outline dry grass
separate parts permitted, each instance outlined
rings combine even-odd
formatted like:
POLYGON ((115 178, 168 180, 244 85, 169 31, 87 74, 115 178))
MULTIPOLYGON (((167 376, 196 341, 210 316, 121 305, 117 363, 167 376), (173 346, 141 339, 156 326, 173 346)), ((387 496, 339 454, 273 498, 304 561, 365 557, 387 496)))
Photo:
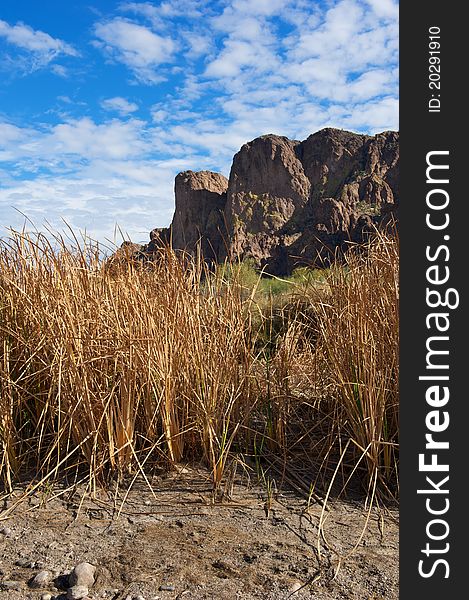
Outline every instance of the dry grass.
POLYGON ((399 373, 398 356, 399 334, 399 286, 398 275, 399 257, 397 236, 390 237, 382 234, 376 236, 365 252, 352 252, 347 256, 345 268, 334 268, 329 278, 330 293, 327 299, 316 304, 318 312, 319 348, 327 368, 330 393, 333 400, 333 428, 337 433, 337 438, 352 446, 352 463, 358 467, 363 462, 370 493, 373 495, 375 486, 389 495, 397 495, 398 447, 398 381, 399 373))
POLYGON ((288 318, 274 345, 266 346, 265 333, 270 317, 264 306, 259 313, 258 282, 248 291, 232 267, 230 279, 208 272, 202 262, 165 249, 159 261, 142 267, 124 255, 112 264, 101 261, 99 248, 92 243, 72 252, 59 237, 52 244, 44 237, 16 233, 0 247, 0 472, 7 492, 14 482, 29 474, 37 484, 80 470, 92 488, 110 477, 146 475, 157 465, 203 458, 211 469, 214 489, 219 489, 231 452, 259 452, 259 443, 280 457, 306 448, 299 460, 309 460, 314 452, 325 466, 334 443, 354 444, 355 466, 364 466, 365 485, 377 486, 391 494, 396 492, 397 448, 397 263, 396 240, 381 235, 362 254, 350 253, 348 268, 338 267, 330 271, 327 285, 297 287, 301 297, 296 310, 288 306, 288 318), (322 444, 303 444, 319 426, 326 434, 322 444))

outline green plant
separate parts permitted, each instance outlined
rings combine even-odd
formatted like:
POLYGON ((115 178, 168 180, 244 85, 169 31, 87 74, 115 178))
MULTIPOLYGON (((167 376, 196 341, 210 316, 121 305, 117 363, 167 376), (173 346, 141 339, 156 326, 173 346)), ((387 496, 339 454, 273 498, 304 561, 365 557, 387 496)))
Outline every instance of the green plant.
POLYGON ((355 208, 358 213, 362 215, 375 216, 380 215, 380 206, 376 204, 370 203, 363 201, 361 201, 356 204, 355 208))

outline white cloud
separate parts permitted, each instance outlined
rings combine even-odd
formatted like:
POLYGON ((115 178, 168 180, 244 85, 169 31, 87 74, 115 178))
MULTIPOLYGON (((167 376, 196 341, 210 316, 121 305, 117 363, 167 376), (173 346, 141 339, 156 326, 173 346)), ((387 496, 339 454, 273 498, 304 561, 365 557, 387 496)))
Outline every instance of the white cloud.
POLYGON ((376 14, 377 15, 382 18, 386 18, 397 19, 399 11, 399 7, 398 3, 391 0, 366 0, 376 14))
POLYGON ((377 96, 381 96, 393 90, 396 85, 397 79, 397 74, 393 71, 382 69, 376 69, 364 73, 354 81, 348 84, 349 96, 352 100, 368 100, 377 96))
POLYGON ((215 31, 225 33, 224 40, 217 54, 210 59, 205 72, 214 89, 220 89, 220 109, 237 122, 252 122, 252 131, 261 123, 287 135, 302 132, 301 123, 322 124, 342 126, 352 107, 359 107, 366 118, 354 120, 365 132, 367 117, 370 129, 376 127, 377 123, 386 123, 388 127, 397 125, 397 103, 380 105, 379 98, 397 98, 398 90, 397 60, 398 50, 398 14, 392 1, 384 0, 380 9, 380 0, 340 0, 323 6, 292 0, 286 3, 260 2, 250 12, 247 0, 232 0, 221 15, 211 20, 215 31), (287 21, 294 25, 283 39, 272 24, 271 14, 295 16, 287 21), (338 123, 329 123, 329 119, 334 116, 334 108, 338 123), (308 118, 308 111, 315 115, 308 118), (387 107, 384 115, 383 106, 387 107))
POLYGON ((397 98, 391 97, 388 97, 371 102, 352 106, 348 114, 342 118, 343 127, 354 130, 369 130, 373 133, 377 133, 386 130, 394 130, 398 129, 398 117, 399 103, 397 98))
POLYGON ((139 155, 144 150, 144 142, 142 138, 144 122, 134 119, 124 122, 115 119, 103 124, 97 124, 87 117, 56 125, 50 134, 42 140, 42 146, 49 146, 55 155, 74 155, 85 158, 103 157, 111 159, 123 159, 139 155))
POLYGON ((19 23, 14 26, 10 26, 7 22, 0 20, 0 36, 5 37, 8 42, 26 50, 39 53, 53 53, 54 55, 62 53, 73 56, 78 56, 77 52, 73 47, 59 39, 55 39, 48 34, 38 30, 34 30, 26 24, 19 23))
POLYGON ((28 58, 20 57, 13 59, 12 63, 23 70, 28 70, 32 71, 44 67, 60 55, 77 57, 80 54, 69 44, 60 39, 54 38, 48 34, 39 30, 34 30, 29 26, 20 22, 15 25, 11 25, 5 21, 0 19, 0 37, 5 39, 7 43, 26 53, 28 58))
POLYGON ((138 110, 138 106, 135 102, 130 102, 126 99, 121 97, 114 97, 112 98, 106 99, 101 102, 101 105, 105 110, 118 112, 117 113, 122 116, 125 116, 134 112, 138 110))
POLYGON ((284 0, 256 0, 256 3, 251 0, 234 0, 226 6, 221 15, 216 16, 212 20, 212 25, 217 29, 225 31, 236 31, 240 32, 244 29, 244 25, 250 21, 261 23, 266 17, 270 17, 288 11, 288 6, 289 2, 284 0))
POLYGON ((224 50, 221 53, 214 61, 209 64, 206 70, 207 77, 216 77, 220 78, 227 77, 233 77, 237 76, 243 67, 254 67, 257 63, 257 58, 254 46, 247 42, 234 40, 226 42, 224 50))
POLYGON ((238 77, 241 72, 246 69, 259 73, 275 71, 278 65, 278 60, 268 32, 262 34, 262 29, 250 18, 245 20, 245 26, 231 34, 224 43, 223 48, 215 59, 208 64, 205 73, 207 77, 220 79, 238 77), (249 33, 251 31, 256 33, 249 33))
POLYGON ((150 84, 159 83, 163 79, 156 69, 162 64, 172 62, 175 45, 171 38, 158 35, 146 27, 130 22, 119 17, 107 22, 99 23, 95 26, 95 33, 98 39, 95 43, 114 59, 126 65, 140 82, 150 84))
MULTIPOLYGON (((0 124, 0 138, 8 156, 21 170, 21 179, 15 179, 16 169, 10 169, 4 175, 0 170, 0 222, 3 227, 22 228, 25 215, 42 231, 46 220, 56 232, 63 229, 65 221, 76 230, 86 231, 92 238, 102 240, 111 238, 117 224, 135 241, 147 241, 150 229, 156 226, 165 226, 170 222, 174 208, 173 192, 174 178, 179 170, 190 168, 194 164, 190 151, 178 160, 147 158, 155 144, 150 140, 144 142, 139 122, 124 123, 114 122, 98 125, 87 119, 57 125, 49 131, 25 130, 6 123, 0 124), (33 177, 23 177, 28 168, 33 177)), ((6 233, 2 230, 0 236, 6 233)))
MULTIPOLYGON (((55 232, 65 230, 65 221, 75 231, 87 232, 90 237, 101 241, 112 239, 119 226, 126 236, 134 241, 147 242, 149 230, 155 226, 165 226, 172 218, 173 204, 168 202, 173 186, 173 175, 159 171, 158 175, 171 182, 171 186, 157 185, 156 175, 150 180, 140 182, 128 177, 109 176, 101 172, 99 177, 88 177, 82 172, 73 177, 41 176, 32 181, 13 182, 10 187, 0 189, 0 222, 2 226, 0 236, 6 235, 6 228, 22 229, 25 220, 23 214, 40 230, 44 230, 47 222, 55 232)), ((26 223, 27 229, 32 229, 31 223, 26 223)), ((122 241, 117 234, 115 243, 122 241)))
POLYGON ((34 138, 36 132, 34 130, 24 127, 20 127, 4 122, 0 124, 0 161, 5 162, 14 160, 19 156, 24 154, 28 145, 34 138))
POLYGON ((134 118, 123 121, 116 119, 97 124, 87 116, 76 119, 69 119, 46 129, 32 129, 20 128, 6 123, 0 124, 0 160, 14 162, 17 170, 23 169, 34 172, 44 169, 68 170, 81 167, 93 160, 100 158, 108 160, 125 160, 144 155, 152 149, 146 140, 145 122, 134 118))
POLYGON ((206 0, 165 0, 158 5, 148 2, 122 2, 119 6, 120 10, 125 11, 132 12, 143 15, 155 24, 160 25, 164 24, 163 18, 174 17, 183 17, 191 19, 195 19, 203 16, 207 10, 207 4, 206 0))
POLYGON ((189 49, 186 53, 186 56, 191 59, 196 59, 205 55, 206 57, 213 47, 213 41, 211 36, 203 33, 188 31, 182 31, 181 34, 186 42, 189 44, 189 49))
POLYGON ((5 150, 9 143, 13 142, 16 143, 25 137, 27 130, 8 123, 2 122, 4 123, 0 123, 0 151, 3 147, 5 150))
POLYGON ((154 5, 148 2, 124 2, 119 5, 119 9, 124 12, 128 12, 145 17, 149 21, 151 22, 153 26, 160 28, 165 26, 164 21, 161 17, 161 8, 154 5))
POLYGON ((51 66, 51 71, 55 74, 60 77, 64 77, 64 78, 68 76, 68 72, 66 68, 62 65, 55 64, 51 66))
POLYGON ((158 122, 162 122, 169 118, 171 114, 167 111, 158 107, 153 107, 151 114, 153 121, 158 122))

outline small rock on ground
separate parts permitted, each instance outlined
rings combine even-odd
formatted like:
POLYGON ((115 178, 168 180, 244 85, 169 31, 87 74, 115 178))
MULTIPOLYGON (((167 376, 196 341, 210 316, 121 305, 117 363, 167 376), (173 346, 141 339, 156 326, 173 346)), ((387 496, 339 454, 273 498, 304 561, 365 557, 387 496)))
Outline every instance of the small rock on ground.
POLYGON ((33 568, 35 567, 35 563, 29 558, 21 558, 15 561, 15 566, 17 566, 23 568, 33 568))
POLYGON ((52 577, 52 573, 46 570, 42 570, 34 576, 29 585, 33 588, 43 588, 47 586, 50 581, 52 577))
POLYGON ((84 586, 89 588, 93 586, 95 578, 96 567, 88 562, 83 562, 76 565, 69 577, 69 583, 70 587, 79 586, 84 586))
POLYGON ((291 592, 295 592, 299 590, 303 587, 303 584, 301 582, 297 581, 291 585, 290 590, 291 592))
POLYGON ((2 581, 0 584, 0 589, 5 590, 3 591, 11 590, 20 591, 22 587, 20 581, 7 580, 6 581, 2 581))
POLYGON ((87 597, 89 592, 88 587, 81 585, 77 585, 70 587, 67 591, 67 600, 81 600, 87 597))

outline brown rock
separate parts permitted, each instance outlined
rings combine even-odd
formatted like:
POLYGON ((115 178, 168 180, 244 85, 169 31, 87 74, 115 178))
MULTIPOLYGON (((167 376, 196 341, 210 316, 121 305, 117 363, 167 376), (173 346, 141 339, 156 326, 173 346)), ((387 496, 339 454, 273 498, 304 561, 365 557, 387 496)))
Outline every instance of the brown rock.
POLYGON ((176 249, 185 250, 191 253, 195 253, 198 247, 207 259, 218 259, 220 252, 224 245, 226 228, 224 223, 223 214, 226 202, 227 179, 221 174, 204 171, 197 172, 187 171, 177 175, 175 182, 175 211, 171 226, 172 245, 176 249))
POLYGON ((95 578, 96 568, 95 566, 87 562, 82 562, 75 566, 71 573, 69 577, 69 583, 70 587, 79 586, 88 587, 88 588, 93 586, 95 578))
POLYGON ((30 582, 30 587, 35 588, 44 588, 48 585, 52 578, 52 573, 46 570, 42 570, 34 576, 34 578, 30 582))
POLYGON ((234 158, 229 181, 225 214, 230 242, 229 253, 231 257, 250 257, 259 265, 268 261, 275 248, 285 243, 286 225, 295 218, 296 214, 301 212, 309 198, 311 185, 305 175, 302 164, 296 154, 296 149, 300 143, 287 138, 273 135, 265 135, 244 145, 234 158))
POLYGON ((256 265, 266 267, 267 271, 279 275, 287 274, 297 263, 327 260, 334 255, 337 247, 350 240, 358 241, 385 215, 392 213, 397 201, 397 178, 399 151, 397 132, 386 132, 373 137, 335 129, 326 128, 300 142, 273 135, 263 136, 243 146, 234 159, 230 176, 225 213, 228 230, 230 257, 252 258, 256 265))
POLYGON ((150 233, 150 241, 147 245, 142 248, 142 251, 147 254, 156 254, 163 248, 170 244, 171 240, 171 230, 168 226, 168 228, 157 228, 153 229, 150 233))
POLYGON ((66 596, 67 600, 78 600, 87 599, 89 591, 87 587, 83 585, 75 585, 69 588, 68 588, 66 596))
POLYGON ((175 214, 170 228, 153 230, 149 244, 139 250, 146 256, 170 241, 174 249, 187 251, 193 254, 199 250, 208 261, 222 260, 226 257, 253 260, 258 267, 265 267, 267 272, 278 275, 288 274, 296 265, 327 261, 351 241, 361 242, 370 230, 397 217, 398 196, 399 133, 390 131, 370 136, 326 127, 302 142, 271 134, 263 136, 245 144, 235 156, 228 181, 223 175, 207 171, 179 173, 175 182, 175 214))

